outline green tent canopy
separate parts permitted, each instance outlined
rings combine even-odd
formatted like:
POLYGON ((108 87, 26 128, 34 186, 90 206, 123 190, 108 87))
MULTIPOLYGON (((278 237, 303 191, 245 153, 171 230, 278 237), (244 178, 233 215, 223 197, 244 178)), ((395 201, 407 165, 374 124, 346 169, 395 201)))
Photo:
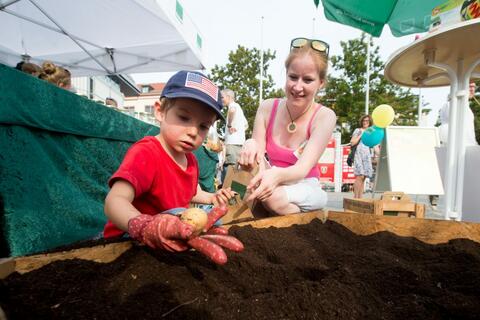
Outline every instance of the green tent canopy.
MULTIPOLYGON (((432 9, 437 6, 447 1, 445 0, 342 0, 322 0, 325 17, 329 20, 357 28, 377 37, 381 35, 384 25, 388 24, 393 35, 397 37, 417 33, 422 33, 428 31, 432 9)), ((314 0, 315 5, 318 7, 320 0, 314 0)))

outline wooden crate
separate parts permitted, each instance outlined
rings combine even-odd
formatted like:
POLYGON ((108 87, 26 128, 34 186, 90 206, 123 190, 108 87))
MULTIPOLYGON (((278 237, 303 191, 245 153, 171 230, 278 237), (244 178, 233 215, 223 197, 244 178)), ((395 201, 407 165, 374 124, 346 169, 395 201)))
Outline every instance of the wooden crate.
POLYGON ((409 217, 424 218, 425 210, 425 205, 413 202, 407 195, 401 192, 385 192, 380 199, 358 199, 344 198, 343 203, 344 211, 349 212, 366 213, 378 215, 390 215, 402 217, 409 217))

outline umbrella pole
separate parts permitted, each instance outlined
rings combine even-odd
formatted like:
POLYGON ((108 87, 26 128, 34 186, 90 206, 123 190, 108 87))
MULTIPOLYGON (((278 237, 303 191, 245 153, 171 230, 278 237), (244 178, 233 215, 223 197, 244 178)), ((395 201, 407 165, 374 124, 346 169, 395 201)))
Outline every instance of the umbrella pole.
POLYGON ((366 86, 365 105, 365 115, 368 115, 369 113, 369 93, 370 69, 370 46, 371 36, 369 35, 367 35, 367 49, 366 72, 366 86))

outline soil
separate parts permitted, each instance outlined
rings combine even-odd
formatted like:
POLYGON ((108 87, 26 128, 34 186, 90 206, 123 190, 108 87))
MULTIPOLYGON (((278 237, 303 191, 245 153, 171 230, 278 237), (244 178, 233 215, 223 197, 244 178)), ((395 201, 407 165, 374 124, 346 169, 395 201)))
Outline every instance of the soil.
POLYGON ((446 244, 429 245, 412 238, 406 238, 383 232, 368 236, 356 235, 341 225, 330 221, 323 224, 317 219, 308 224, 282 228, 255 229, 251 227, 232 227, 229 232, 241 239, 247 249, 241 253, 228 253, 229 261, 225 266, 216 266, 195 251, 176 254, 154 251, 144 246, 135 245, 112 263, 105 264, 80 260, 58 261, 23 275, 15 273, 0 282, 0 305, 10 319, 255 319, 480 319, 480 244, 469 240, 455 239, 446 244))

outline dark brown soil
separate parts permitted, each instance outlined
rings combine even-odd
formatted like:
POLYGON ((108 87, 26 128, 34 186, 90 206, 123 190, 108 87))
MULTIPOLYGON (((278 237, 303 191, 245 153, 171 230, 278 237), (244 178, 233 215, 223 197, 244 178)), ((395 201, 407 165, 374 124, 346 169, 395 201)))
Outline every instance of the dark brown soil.
POLYGON ((231 228, 231 232, 244 242, 246 250, 241 254, 229 253, 229 262, 224 266, 216 266, 194 251, 176 254, 152 251, 145 247, 135 246, 112 263, 104 264, 80 260, 60 261, 23 275, 13 274, 0 283, 0 304, 9 319, 251 319, 480 319, 480 244, 464 239, 453 240, 446 244, 428 245, 412 238, 404 238, 384 232, 369 236, 357 236, 342 226, 333 222, 322 223, 316 220, 309 224, 280 229, 231 228))

